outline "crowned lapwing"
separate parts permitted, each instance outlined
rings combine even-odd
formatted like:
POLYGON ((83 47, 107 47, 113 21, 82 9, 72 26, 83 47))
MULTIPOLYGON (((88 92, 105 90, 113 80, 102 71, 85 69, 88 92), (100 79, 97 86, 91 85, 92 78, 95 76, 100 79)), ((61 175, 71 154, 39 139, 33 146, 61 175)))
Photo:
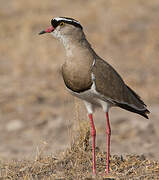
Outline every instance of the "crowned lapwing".
POLYGON ((119 74, 115 70, 114 68, 96 54, 87 40, 85 34, 84 34, 82 25, 76 20, 71 18, 63 17, 56 17, 51 20, 51 26, 45 30, 40 32, 39 34, 50 33, 63 44, 66 50, 66 58, 64 63, 62 67, 62 75, 66 86, 70 93, 75 96, 83 100, 85 104, 87 109, 91 127, 92 142, 93 162, 93 173, 96 174, 95 148, 96 129, 94 124, 92 115, 95 109, 99 107, 103 108, 106 115, 107 127, 107 156, 106 173, 109 173, 109 164, 110 142, 111 129, 110 126, 108 112, 110 108, 116 106, 121 108, 138 114, 148 119, 149 111, 144 103, 136 93, 129 87, 125 83, 119 74))

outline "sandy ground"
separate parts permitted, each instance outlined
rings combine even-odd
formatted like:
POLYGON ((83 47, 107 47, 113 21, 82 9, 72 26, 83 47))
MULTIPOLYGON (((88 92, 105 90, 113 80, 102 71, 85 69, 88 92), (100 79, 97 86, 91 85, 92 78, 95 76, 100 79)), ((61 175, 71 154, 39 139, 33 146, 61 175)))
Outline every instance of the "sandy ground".
MULTIPOLYGON (((0 39, 0 131, 0 158, 9 160, 14 159, 33 159, 42 149, 45 155, 65 150, 70 145, 73 134, 72 129, 73 126, 78 126, 79 122, 88 119, 84 108, 80 101, 71 97, 65 88, 61 75, 60 69, 63 62, 65 53, 62 47, 58 42, 48 35, 40 37, 37 33, 50 25, 51 18, 58 16, 65 16, 72 17, 80 21, 84 28, 86 34, 93 47, 99 55, 108 61, 122 76, 127 84, 135 90, 144 100, 151 112, 149 121, 137 115, 115 108, 110 111, 112 133, 111 150, 112 154, 145 154, 148 158, 159 159, 159 133, 158 129, 159 125, 159 79, 159 30, 159 0, 136 0, 132 1, 120 0, 106 0, 93 1, 89 0, 85 1, 81 0, 77 1, 68 0, 54 1, 48 0, 44 1, 40 0, 38 2, 29 0, 27 1, 7 1, 1 0, 0 13, 0 26, 1 30, 0 39)), ((97 129, 97 144, 102 149, 106 148, 105 125, 104 113, 98 110, 95 115, 95 121, 97 129)))

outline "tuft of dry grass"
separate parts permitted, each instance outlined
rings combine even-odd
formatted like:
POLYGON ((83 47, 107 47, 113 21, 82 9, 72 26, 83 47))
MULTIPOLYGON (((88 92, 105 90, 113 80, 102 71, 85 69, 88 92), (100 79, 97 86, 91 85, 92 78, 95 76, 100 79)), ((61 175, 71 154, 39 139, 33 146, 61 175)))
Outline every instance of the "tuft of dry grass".
POLYGON ((110 158, 110 174, 105 176, 106 160, 106 152, 103 152, 96 148, 97 177, 92 176, 92 153, 91 147, 89 143, 90 133, 89 129, 83 123, 83 127, 87 128, 80 128, 79 132, 79 136, 74 140, 71 147, 64 152, 57 155, 57 157, 49 156, 43 156, 40 152, 38 157, 33 161, 14 161, 6 163, 1 162, 0 167, 1 165, 0 178, 3 179, 48 179, 108 179, 112 179, 116 180, 121 179, 159 179, 159 162, 154 160, 150 160, 146 159, 144 155, 126 155, 125 157, 121 156, 113 155, 110 158))

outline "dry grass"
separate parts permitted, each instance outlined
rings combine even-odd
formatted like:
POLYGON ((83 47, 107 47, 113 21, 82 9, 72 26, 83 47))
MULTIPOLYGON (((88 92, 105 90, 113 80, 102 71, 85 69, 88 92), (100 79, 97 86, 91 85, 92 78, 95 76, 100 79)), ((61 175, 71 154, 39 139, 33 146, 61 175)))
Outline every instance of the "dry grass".
MULTIPOLYGON (((124 157, 120 156, 114 155, 110 157, 110 174, 105 176, 104 172, 106 167, 105 161, 106 163, 106 152, 102 152, 96 147, 97 172, 98 172, 96 177, 92 176, 92 156, 91 147, 89 143, 90 132, 89 132, 88 128, 83 128, 79 131, 79 135, 72 145, 71 148, 67 149, 64 153, 59 154, 55 157, 51 156, 44 157, 41 153, 38 155, 34 161, 14 161, 7 163, 1 162, 1 168, 0 175, 1 179, 26 179, 24 180, 33 179, 111 179, 117 180, 120 179, 159 179, 159 162, 154 160, 149 160, 143 155, 128 155, 124 157)), ((84 123, 83 127, 87 127, 84 123)))

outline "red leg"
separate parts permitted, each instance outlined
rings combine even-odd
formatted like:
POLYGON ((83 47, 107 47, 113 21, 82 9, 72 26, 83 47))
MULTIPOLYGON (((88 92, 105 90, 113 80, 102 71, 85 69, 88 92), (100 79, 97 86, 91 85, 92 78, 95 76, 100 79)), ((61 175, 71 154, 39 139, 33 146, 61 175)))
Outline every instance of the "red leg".
POLYGON ((109 172, 109 163, 110 149, 110 142, 111 130, 109 120, 109 116, 107 111, 106 113, 107 127, 107 132, 106 130, 107 134, 107 162, 106 171, 107 175, 109 172))
POLYGON ((93 159, 93 174, 96 174, 96 167, 95 152, 95 145, 96 131, 95 126, 93 121, 93 117, 92 114, 89 114, 89 116, 91 127, 91 131, 92 141, 92 145, 93 159))

